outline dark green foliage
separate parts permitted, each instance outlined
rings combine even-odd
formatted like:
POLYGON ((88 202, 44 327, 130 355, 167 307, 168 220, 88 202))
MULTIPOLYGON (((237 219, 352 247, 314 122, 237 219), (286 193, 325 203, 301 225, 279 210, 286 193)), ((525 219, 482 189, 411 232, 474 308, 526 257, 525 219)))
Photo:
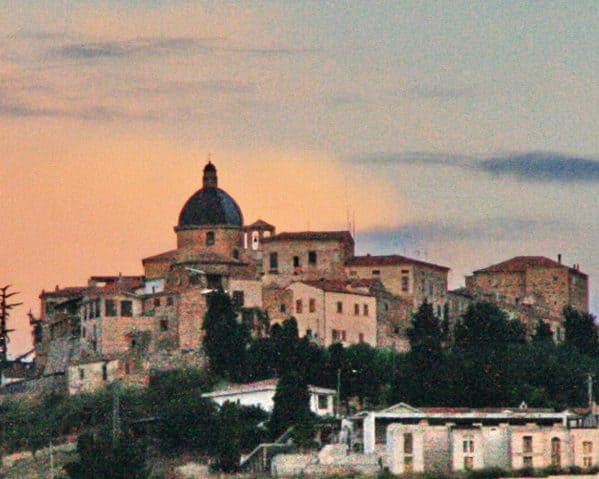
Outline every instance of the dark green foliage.
POLYGON ((238 471, 241 453, 241 434, 238 426, 240 422, 240 409, 235 403, 227 402, 221 406, 218 417, 218 427, 215 431, 217 436, 215 446, 216 468, 227 473, 238 471))
POLYGON ((473 351, 494 351, 505 347, 509 344, 517 343, 522 344, 526 343, 525 327, 518 320, 509 320, 507 316, 497 305, 487 302, 473 303, 465 313, 461 322, 456 325, 455 338, 456 346, 464 350, 473 351))
POLYGON ((233 381, 243 380, 245 367, 247 363, 246 354, 250 339, 250 335, 247 327, 239 322, 230 297, 224 291, 220 290, 209 295, 209 307, 204 319, 203 326, 205 333, 203 345, 208 356, 211 371, 218 375, 226 377, 233 381))
POLYGON ((580 353, 592 356, 597 356, 599 352, 599 343, 597 329, 594 316, 590 314, 579 311, 569 306, 564 309, 565 323, 564 322, 565 331, 565 342, 578 350, 580 353))
POLYGON ((164 404, 160 414, 160 420, 155 425, 156 437, 160 439, 161 449, 167 454, 177 454, 194 451, 208 453, 212 451, 213 444, 211 435, 206 432, 216 430, 218 426, 216 415, 216 407, 214 403, 201 397, 201 391, 187 391, 183 390, 171 398, 169 402, 164 404))
POLYGON ((540 320, 536 326, 535 333, 532 338, 533 342, 546 342, 553 341, 553 334, 550 327, 548 323, 547 323, 542 320, 540 320))
POLYGON ((86 432, 79 435, 77 450, 79 457, 77 461, 64 465, 68 475, 71 479, 143 479, 148 477, 145 461, 145 445, 141 440, 133 436, 130 432, 126 431, 113 438, 111 428, 103 427, 94 431, 86 432))
POLYGON ((411 350, 411 354, 417 357, 419 361, 439 361, 442 353, 442 331, 440 321, 434 314, 432 304, 425 301, 420 307, 412 319, 412 325, 407 332, 410 343, 411 350))
POLYGON ((274 398, 274 406, 269 425, 269 430, 273 441, 290 427, 310 419, 309 399, 309 395, 307 383, 303 379, 301 375, 293 371, 284 374, 278 382, 274 398))

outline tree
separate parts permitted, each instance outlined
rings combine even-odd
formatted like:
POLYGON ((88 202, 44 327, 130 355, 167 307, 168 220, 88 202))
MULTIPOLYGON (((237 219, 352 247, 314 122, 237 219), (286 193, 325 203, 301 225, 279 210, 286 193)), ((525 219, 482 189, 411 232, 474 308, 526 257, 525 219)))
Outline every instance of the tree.
POLYGON ((526 342, 526 335, 525 328, 519 320, 509 320, 507 314, 492 302, 478 302, 470 305, 461 322, 456 325, 456 346, 466 350, 474 351, 483 349, 491 351, 504 348, 510 344, 517 343, 522 344, 526 342))
POLYGON ((591 356, 596 356, 599 352, 599 342, 595 317, 591 314, 582 312, 575 309, 570 306, 564 307, 564 314, 565 320, 564 324, 565 330, 565 342, 578 350, 581 354, 585 354, 591 356))
POLYGON ((215 452, 216 462, 215 464, 217 469, 228 473, 235 472, 239 469, 241 453, 241 441, 240 420, 241 419, 240 408, 234 403, 226 401, 220 408, 218 416, 218 425, 215 452))
POLYGON ((71 479, 144 479, 149 477, 145 463, 145 447, 142 441, 133 436, 129 431, 124 431, 114 438, 110 427, 103 426, 93 431, 85 432, 79 435, 77 446, 78 460, 64 465, 68 475, 71 479))
POLYGON ((532 338, 533 342, 542 342, 553 341, 553 334, 550 327, 548 323, 544 322, 543 320, 539 320, 536 327, 535 332, 532 338))
MULTIPOLYGON (((307 384, 296 371, 291 371, 286 373, 279 379, 274 398, 274 406, 269 425, 269 429, 273 440, 277 438, 290 427, 300 424, 305 425, 311 421, 311 414, 309 404, 309 393, 307 384)), ((305 434, 305 430, 301 431, 305 434)))
POLYGON ((180 391, 161 406, 161 411, 157 411, 161 419, 156 426, 156 434, 159 439, 163 451, 176 454, 185 452, 208 453, 212 452, 213 445, 212 434, 219 427, 216 408, 213 402, 201 397, 201 391, 180 391))
POLYGON ((237 315, 234 309, 230 297, 221 289, 208 295, 208 309, 204 319, 203 326, 205 333, 203 344, 209 359, 210 369, 216 374, 227 377, 232 380, 243 378, 245 364, 246 352, 250 338, 249 332, 245 326, 237 321, 237 315))
POLYGON ((432 305, 425 300, 420 307, 412 319, 412 324, 407 332, 410 344, 412 354, 420 359, 428 361, 434 361, 440 358, 442 350, 442 344, 443 336, 439 320, 434 314, 432 305))

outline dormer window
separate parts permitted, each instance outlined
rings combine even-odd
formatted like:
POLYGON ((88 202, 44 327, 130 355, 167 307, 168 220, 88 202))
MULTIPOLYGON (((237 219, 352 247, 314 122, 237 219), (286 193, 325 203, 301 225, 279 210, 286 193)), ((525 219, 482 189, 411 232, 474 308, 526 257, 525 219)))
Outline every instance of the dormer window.
POLYGON ((215 233, 212 231, 210 231, 206 233, 206 245, 209 246, 214 245, 215 243, 215 233))

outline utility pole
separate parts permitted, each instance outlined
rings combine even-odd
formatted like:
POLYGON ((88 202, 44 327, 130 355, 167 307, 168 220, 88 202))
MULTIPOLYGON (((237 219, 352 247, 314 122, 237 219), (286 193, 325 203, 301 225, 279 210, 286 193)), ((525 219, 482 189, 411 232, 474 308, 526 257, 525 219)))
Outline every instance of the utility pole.
POLYGON ((593 413, 593 378, 591 373, 587 373, 587 383, 588 403, 590 412, 593 413))
POLYGON ((113 448, 116 448, 118 438, 120 434, 120 396, 119 398, 120 390, 120 383, 118 379, 113 383, 113 423, 112 440, 113 448))
POLYGON ((9 333, 15 331, 7 328, 7 324, 10 313, 10 310, 24 303, 8 303, 9 298, 20 293, 17 292, 8 292, 12 285, 6 285, 0 289, 0 366, 4 366, 4 365, 8 359, 8 351, 9 333))

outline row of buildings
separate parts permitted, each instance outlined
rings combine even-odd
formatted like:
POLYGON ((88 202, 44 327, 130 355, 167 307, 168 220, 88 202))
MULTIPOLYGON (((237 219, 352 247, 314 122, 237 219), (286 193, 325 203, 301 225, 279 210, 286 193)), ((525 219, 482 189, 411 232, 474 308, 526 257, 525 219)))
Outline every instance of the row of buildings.
POLYGON ((549 323, 558 342, 563 338, 562 309, 566 304, 588 312, 588 277, 577 268, 543 257, 519 257, 476 271, 466 279, 466 287, 448 292, 448 267, 398 255, 356 255, 354 240, 349 231, 329 231, 277 232, 274 226, 260 220, 245 225, 241 210, 233 198, 219 187, 216 168, 209 162, 203 170, 203 186, 183 205, 175 231, 177 248, 142 259, 143 276, 92 276, 86 285, 42 291, 40 316, 31 320, 35 327, 36 372, 44 376, 66 374, 70 392, 89 390, 119 377, 128 382, 145 382, 151 370, 203 364, 201 350, 203 317, 207 309, 207 294, 217 288, 222 288, 230 294, 243 320, 257 336, 268 334, 269 326, 292 316, 297 319, 299 332, 325 347, 337 341, 347 345, 361 343, 403 351, 408 349, 407 331, 413 311, 426 300, 440 319, 455 322, 473 301, 488 300, 495 302, 513 317, 521 320, 532 329, 540 319, 549 323))

